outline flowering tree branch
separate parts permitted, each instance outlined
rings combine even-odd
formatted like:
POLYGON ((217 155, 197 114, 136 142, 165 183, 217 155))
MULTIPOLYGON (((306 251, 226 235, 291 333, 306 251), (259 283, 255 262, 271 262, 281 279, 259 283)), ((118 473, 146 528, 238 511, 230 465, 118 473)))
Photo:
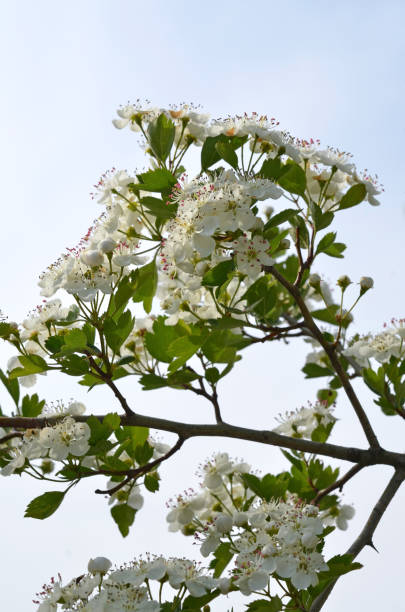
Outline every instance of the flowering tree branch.
POLYGON ((348 470, 346 474, 334 483, 328 487, 318 492, 312 501, 312 503, 317 504, 321 499, 335 490, 342 491, 344 485, 361 470, 366 466, 363 464, 357 464, 348 470))
MULTIPOLYGON (((119 483, 115 487, 105 490, 96 489, 95 493, 100 494, 107 494, 111 495, 115 493, 132 480, 136 480, 140 476, 144 475, 151 471, 168 459, 178 451, 179 451, 186 438, 181 436, 180 435, 175 445, 164 455, 138 468, 125 471, 119 471, 110 472, 111 475, 123 475, 127 476, 125 480, 119 483)), ((105 473, 105 471, 99 471, 99 473, 105 473)))
MULTIPOLYGON (((391 465, 395 467, 405 467, 405 454, 388 451, 382 448, 365 450, 360 448, 350 447, 285 436, 272 431, 251 429, 232 425, 224 422, 216 424, 192 424, 136 414, 121 416, 121 424, 140 427, 146 427, 178 434, 186 439, 194 437, 224 437, 256 442, 279 447, 330 457, 364 465, 373 465, 378 464, 391 465)), ((36 418, 18 417, 8 417, 0 416, 0 427, 10 427, 26 429, 33 429, 46 427, 59 421, 61 417, 36 418)), ((77 422, 86 422, 89 417, 85 416, 74 417, 77 422)), ((101 422, 105 417, 94 415, 101 422)))
MULTIPOLYGON (((396 470, 373 509, 365 525, 359 535, 346 552, 356 558, 365 546, 370 546, 374 549, 373 536, 375 531, 382 517, 399 488, 405 479, 405 470, 396 470)), ((337 579, 330 583, 314 601, 309 612, 319 612, 323 606, 333 589, 337 581, 337 579)))

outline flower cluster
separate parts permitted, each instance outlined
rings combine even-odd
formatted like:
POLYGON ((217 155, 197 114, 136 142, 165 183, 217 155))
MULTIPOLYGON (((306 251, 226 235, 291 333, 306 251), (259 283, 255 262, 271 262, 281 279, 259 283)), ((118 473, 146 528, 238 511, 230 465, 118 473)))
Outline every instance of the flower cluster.
POLYGON ((42 592, 36 595, 41 599, 34 602, 39 604, 38 612, 56 612, 60 603, 65 610, 82 610, 88 612, 107 612, 130 610, 134 612, 159 612, 161 607, 164 583, 173 589, 176 595, 184 598, 186 592, 195 597, 201 597, 217 586, 219 581, 210 576, 199 564, 184 558, 168 558, 153 556, 137 559, 118 568, 110 570, 111 562, 103 556, 90 560, 88 566, 89 573, 63 586, 61 579, 52 581, 50 585, 44 585, 42 592), (156 585, 156 594, 152 595, 156 585))
POLYGON ((13 439, 14 445, 6 449, 9 460, 7 464, 2 468, 1 472, 3 476, 9 476, 17 469, 22 468, 26 462, 35 459, 47 457, 51 459, 62 461, 70 455, 77 457, 82 456, 89 450, 90 427, 85 423, 77 423, 71 416, 67 416, 62 421, 51 427, 45 427, 40 430, 26 430, 22 438, 13 439))
MULTIPOLYGON (((194 534, 200 544, 200 552, 205 557, 216 551, 222 542, 231 542, 230 550, 235 556, 235 566, 228 580, 228 589, 233 584, 244 594, 248 595, 252 592, 266 588, 271 574, 275 573, 282 578, 289 578, 298 590, 318 583, 317 572, 327 569, 324 559, 317 549, 324 528, 316 506, 303 503, 295 496, 289 494, 286 500, 260 501, 253 502, 254 496, 243 482, 242 475, 250 471, 249 464, 233 462, 226 453, 220 453, 204 465, 203 472, 203 493, 196 495, 191 491, 171 502, 172 508, 167 516, 171 531, 180 529, 186 534, 194 534)), ((222 588, 227 588, 224 581, 222 588)))
POLYGON ((280 425, 273 430, 277 433, 293 437, 311 439, 312 434, 319 425, 327 426, 336 422, 336 419, 333 414, 333 406, 329 406, 327 402, 318 400, 313 404, 309 402, 307 406, 303 406, 293 411, 288 412, 284 415, 278 418, 280 425))
POLYGON ((391 322, 394 327, 388 327, 382 332, 375 335, 368 335, 356 341, 344 351, 344 355, 354 358, 361 367, 369 367, 369 360, 374 359, 380 363, 385 363, 389 361, 392 356, 399 358, 403 356, 405 351, 404 346, 405 332, 404 319, 393 319, 391 322))

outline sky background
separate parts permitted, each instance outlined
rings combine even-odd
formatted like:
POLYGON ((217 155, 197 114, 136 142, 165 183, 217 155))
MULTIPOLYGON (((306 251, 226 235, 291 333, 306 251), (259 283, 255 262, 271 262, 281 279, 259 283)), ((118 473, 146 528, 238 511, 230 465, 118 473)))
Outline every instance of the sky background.
MULTIPOLYGON (((403 243, 405 218, 404 171, 404 2, 322 2, 222 1, 190 2, 84 1, 4 0, 0 3, 0 68, 2 91, 0 102, 0 170, 2 178, 2 285, 0 307, 12 320, 21 321, 41 300, 36 283, 39 275, 68 246, 75 245, 101 210, 88 194, 106 168, 143 168, 144 162, 133 132, 114 130, 111 121, 119 104, 146 98, 159 106, 194 101, 215 117, 255 111, 275 117, 295 136, 320 138, 322 143, 353 153, 357 166, 378 174, 385 187, 381 208, 363 205, 341 214, 336 223, 339 238, 348 244, 345 260, 320 259, 316 270, 333 283, 344 272, 357 282, 361 275, 373 276, 376 288, 364 298, 355 312, 356 332, 378 331, 392 317, 404 317, 403 243)), ((279 450, 238 441, 198 439, 186 442, 183 452, 162 468, 162 493, 149 496, 128 537, 123 541, 109 515, 107 500, 92 493, 106 481, 79 484, 54 516, 43 522, 23 518, 24 508, 31 499, 49 488, 26 478, 2 478, 0 608, 12 612, 35 610, 30 601, 43 583, 60 571, 65 581, 84 572, 89 557, 104 555, 119 563, 147 551, 170 555, 199 557, 190 540, 167 532, 164 516, 166 499, 199 481, 193 474, 203 458, 219 450, 244 458, 261 470, 276 472, 286 467, 279 450)), ((261 428, 275 427, 275 415, 313 400, 317 384, 304 380, 300 370, 308 348, 301 343, 292 346, 274 345, 249 350, 220 388, 224 417, 231 423, 261 428)), ((403 513, 405 489, 401 490, 386 514, 373 540, 380 553, 365 549, 359 559, 366 568, 341 579, 325 608, 330 612, 343 609, 400 611, 403 607, 403 513)), ((142 392, 134 379, 121 383, 133 407, 143 413, 202 423, 213 418, 203 401, 175 391, 142 392)), ((357 513, 347 532, 330 536, 329 556, 344 551, 357 535, 392 471, 378 466, 363 472, 345 488, 345 503, 355 503, 357 513)), ((76 398, 85 401, 89 411, 100 412, 117 409, 105 390, 91 393, 56 376, 42 377, 35 390, 49 400, 76 398)), ((402 421, 381 416, 369 393, 359 387, 359 394, 384 446, 404 452, 402 421)), ((336 412, 339 420, 333 442, 365 447, 364 437, 344 397, 340 395, 336 412)), ((11 410, 7 395, 0 391, 3 411, 11 410)), ((3 368, 10 350, 0 346, 3 368)))

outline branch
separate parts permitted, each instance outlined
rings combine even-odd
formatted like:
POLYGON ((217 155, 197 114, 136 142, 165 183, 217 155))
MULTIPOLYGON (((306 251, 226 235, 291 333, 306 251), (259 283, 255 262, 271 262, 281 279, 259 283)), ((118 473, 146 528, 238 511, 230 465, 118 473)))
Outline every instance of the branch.
POLYGON ((24 435, 23 433, 19 432, 12 432, 10 433, 5 435, 1 438, 0 439, 0 444, 4 443, 16 437, 18 437, 22 438, 24 435))
MULTIPOLYGON (((176 453, 182 446, 186 438, 182 436, 179 436, 178 440, 174 446, 164 455, 138 468, 125 471, 119 471, 109 472, 113 475, 127 475, 127 478, 112 489, 104 490, 97 489, 94 493, 101 494, 107 494, 112 495, 124 486, 129 482, 149 472, 176 453)), ((104 471, 100 472, 104 474, 104 471)))
POLYGON ((317 504, 325 496, 337 489, 340 491, 342 491, 344 485, 354 476, 362 469, 366 466, 359 464, 352 467, 344 476, 328 487, 318 492, 317 494, 311 502, 313 504, 317 504))
MULTIPOLYGON (((402 469, 395 472, 373 509, 364 527, 359 535, 347 551, 347 554, 352 554, 354 560, 366 545, 368 545, 375 549, 372 539, 375 531, 383 515, 405 478, 405 471, 402 469)), ((334 587, 338 579, 334 579, 314 601, 309 612, 319 612, 323 606, 334 587)))
POLYGON ((118 400, 127 416, 130 416, 135 414, 129 406, 124 396, 120 392, 109 376, 97 365, 90 353, 85 352, 88 358, 90 364, 100 377, 111 389, 118 400))
MULTIPOLYGON (((368 450, 290 437, 266 430, 258 430, 235 426, 226 423, 210 424, 192 424, 136 414, 121 416, 121 425, 144 427, 175 433, 185 438, 198 437, 223 437, 255 442, 334 458, 364 465, 382 464, 405 469, 405 454, 388 451, 380 447, 368 450)), ((43 418, 9 417, 0 416, 0 427, 11 427, 25 429, 35 429, 53 425, 61 420, 61 416, 43 418)), ((74 417, 77 422, 86 422, 90 416, 82 416, 74 417)), ((102 422, 105 415, 93 415, 102 422)))
POLYGON ((340 380, 362 426, 364 432, 371 447, 376 448, 380 448, 379 442, 368 418, 355 393, 346 373, 341 364, 333 346, 325 340, 322 333, 315 323, 298 289, 288 281, 272 266, 264 266, 264 270, 271 273, 287 290, 291 294, 298 306, 308 327, 325 351, 329 358, 340 380))

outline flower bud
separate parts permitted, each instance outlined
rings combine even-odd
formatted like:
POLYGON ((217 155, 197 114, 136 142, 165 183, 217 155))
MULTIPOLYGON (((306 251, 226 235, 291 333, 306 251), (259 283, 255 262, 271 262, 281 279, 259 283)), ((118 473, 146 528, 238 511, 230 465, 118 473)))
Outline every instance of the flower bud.
POLYGON ((93 559, 89 559, 88 568, 89 573, 96 574, 98 573, 102 575, 106 574, 110 568, 112 564, 110 560, 104 557, 97 557, 93 559))
POLYGON ((373 288, 374 284, 374 282, 372 278, 370 277, 361 277, 360 281, 360 285, 361 293, 363 293, 372 288, 373 288))
POLYGON ((116 242, 111 238, 105 238, 107 239, 101 241, 99 245, 99 248, 100 252, 104 253, 108 253, 112 252, 115 248, 116 246, 116 242))
POLYGON ((279 247, 282 249, 288 249, 290 247, 290 243, 291 244, 289 239, 285 238, 280 241, 279 247))
POLYGON ((86 408, 84 404, 80 402, 74 401, 76 402, 71 402, 68 407, 68 413, 73 416, 78 416, 84 414, 86 408))
POLYGON ((310 286, 316 289, 320 289, 320 285, 321 279, 319 275, 314 273, 309 276, 308 281, 310 286))
POLYGON ((52 473, 52 472, 54 468, 54 462, 48 459, 44 459, 41 464, 41 472, 42 470, 43 474, 47 474, 52 473))
POLYGON ((343 291, 350 285, 352 281, 350 279, 347 275, 343 275, 339 277, 337 281, 337 285, 342 288, 343 291))
POLYGON ((104 257, 103 254, 95 250, 88 250, 90 251, 86 251, 81 254, 81 259, 83 263, 91 267, 101 266, 104 261, 104 257))

